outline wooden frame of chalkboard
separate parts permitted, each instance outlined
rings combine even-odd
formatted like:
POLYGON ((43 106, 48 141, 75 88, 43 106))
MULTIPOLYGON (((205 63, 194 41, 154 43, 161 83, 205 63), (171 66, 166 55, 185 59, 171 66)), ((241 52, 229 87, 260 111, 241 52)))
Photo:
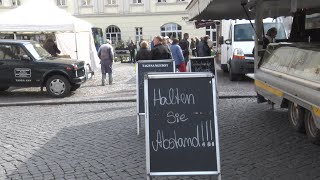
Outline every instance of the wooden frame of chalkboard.
MULTIPOLYGON (((140 83, 144 83, 144 76, 141 80, 139 77, 139 66, 143 64, 154 64, 159 63, 157 64, 172 63, 173 68, 171 72, 175 72, 175 61, 172 59, 168 59, 166 60, 141 60, 137 62, 136 69, 136 95, 137 101, 136 99, 137 107, 137 132, 138 136, 140 133, 140 129, 141 125, 140 116, 141 116, 145 115, 144 108, 145 110, 144 105, 142 105, 140 104, 145 102, 144 101, 140 102, 140 96, 141 92, 139 91, 141 87, 139 87, 140 85, 140 83), (143 113, 142 111, 143 109, 143 113)), ((144 98, 143 94, 142 93, 142 98, 144 98)), ((157 72, 155 71, 149 71, 152 72, 157 72)))
POLYGON ((182 176, 217 175, 221 180, 220 159, 217 114, 217 101, 216 82, 212 73, 149 73, 145 78, 145 118, 146 166, 148 180, 153 176, 182 176), (172 103, 172 96, 188 97, 188 91, 199 93, 193 98, 194 103, 191 107, 180 99, 180 103, 184 107, 180 107, 183 111, 189 112, 189 114, 180 114, 176 113, 179 107, 172 107, 178 106, 179 102, 172 103), (187 139, 187 137, 181 137, 183 131, 188 134, 193 130, 193 136, 197 131, 198 143, 196 139, 189 142, 189 147, 183 146, 178 147, 179 139, 187 139), (170 106, 169 109, 176 108, 176 112, 172 114, 176 119, 169 124, 168 107, 164 106, 170 106), (186 117, 195 113, 189 110, 197 107, 202 110, 195 109, 196 113, 194 120, 190 120, 191 125, 186 122, 186 117), (160 121, 152 121, 152 117, 158 120, 163 117, 168 120, 160 121), (175 93, 170 95, 171 88, 177 89, 175 93), (178 117, 180 118, 180 124, 175 127, 172 124, 179 122, 178 117), (179 95, 177 86, 181 86, 181 94, 179 95), (202 131, 202 147, 199 143, 201 136, 202 131), (162 130, 158 127, 152 127, 157 125, 161 126, 162 130), (169 146, 164 144, 165 142, 169 143, 171 141, 169 146), (162 95, 168 92, 167 97, 162 97, 166 95, 162 95), (155 107, 158 102, 160 107, 155 107), (195 104, 199 99, 199 104, 195 104), (149 96, 150 91, 153 95, 149 96), (167 91, 170 85, 170 91, 167 91), (191 154, 193 156, 184 156, 191 154), (210 119, 202 120, 209 117, 210 119), (151 140, 152 136, 155 141, 151 140), (165 82, 169 80, 173 82, 165 82), (193 83, 197 83, 194 87, 193 83), (210 132, 211 134, 211 142, 210 139, 210 132), (193 143, 197 145, 190 145, 193 143), (166 117, 161 115, 167 115, 166 117), (184 151, 188 151, 186 154, 184 151), (198 167, 192 167, 193 165, 198 167))

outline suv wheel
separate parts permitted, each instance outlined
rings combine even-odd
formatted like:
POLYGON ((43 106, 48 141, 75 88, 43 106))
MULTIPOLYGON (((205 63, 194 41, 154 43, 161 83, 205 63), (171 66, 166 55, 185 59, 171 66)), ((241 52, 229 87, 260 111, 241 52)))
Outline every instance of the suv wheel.
POLYGON ((68 96, 69 94, 70 96, 70 82, 64 77, 60 75, 55 75, 51 77, 50 77, 46 83, 46 88, 49 95, 55 97, 59 98, 68 96))
POLYGON ((4 91, 10 88, 8 87, 10 86, 0 86, 0 91, 4 91))
POLYGON ((79 87, 80 88, 81 85, 79 84, 75 84, 73 85, 72 85, 70 90, 72 91, 76 91, 79 87))

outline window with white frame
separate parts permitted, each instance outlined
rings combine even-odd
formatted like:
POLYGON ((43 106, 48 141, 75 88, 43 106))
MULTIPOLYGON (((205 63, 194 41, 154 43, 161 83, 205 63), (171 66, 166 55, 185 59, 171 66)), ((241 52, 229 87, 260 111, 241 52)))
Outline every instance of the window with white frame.
POLYGON ((157 0, 158 3, 165 3, 167 1, 165 0, 157 0))
POLYGON ((116 5, 117 4, 117 0, 106 0, 106 4, 109 5, 116 5))
POLYGON ((12 6, 17 6, 21 5, 20 0, 12 0, 12 6))
POLYGON ((175 23, 168 23, 166 24, 162 26, 161 25, 160 31, 161 29, 161 36, 166 37, 164 36, 168 36, 171 39, 175 38, 180 39, 182 39, 182 27, 179 25, 175 23))
POLYGON ((142 4, 142 0, 132 0, 133 4, 142 4))
POLYGON ((107 39, 111 40, 113 44, 117 44, 120 40, 121 42, 121 32, 120 28, 114 25, 110 25, 112 26, 108 26, 106 29, 106 39, 107 39))
POLYGON ((210 36, 209 37, 213 42, 213 46, 216 46, 216 41, 217 37, 215 36, 217 36, 216 32, 216 28, 213 26, 206 26, 206 35, 210 36))
POLYGON ((143 36, 143 28, 141 27, 137 27, 135 28, 136 32, 136 42, 140 42, 143 36))
POLYGON ((66 6, 66 0, 56 0, 57 6, 66 6))
POLYGON ((92 5, 92 1, 90 0, 81 0, 81 5, 84 6, 88 6, 92 5))

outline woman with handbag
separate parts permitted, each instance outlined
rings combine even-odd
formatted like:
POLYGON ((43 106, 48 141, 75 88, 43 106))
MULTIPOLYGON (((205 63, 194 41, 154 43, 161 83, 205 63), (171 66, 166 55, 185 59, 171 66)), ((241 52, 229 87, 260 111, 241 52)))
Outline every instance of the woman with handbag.
POLYGON ((173 59, 174 59, 176 66, 177 69, 179 69, 179 72, 186 72, 186 67, 183 54, 181 47, 177 44, 179 44, 179 40, 175 38, 172 43, 170 48, 172 55, 173 59))

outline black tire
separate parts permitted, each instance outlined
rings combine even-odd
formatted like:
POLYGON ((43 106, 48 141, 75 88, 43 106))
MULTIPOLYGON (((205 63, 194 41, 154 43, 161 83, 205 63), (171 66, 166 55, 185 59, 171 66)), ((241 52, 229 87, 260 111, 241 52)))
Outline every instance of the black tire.
POLYGON ((236 80, 236 76, 232 71, 232 69, 230 65, 229 68, 230 66, 229 71, 229 80, 231 81, 235 81, 236 80))
POLYGON ((70 95, 70 90, 71 88, 70 83, 64 76, 58 75, 54 75, 47 80, 46 84, 46 88, 49 95, 53 97, 60 98, 65 97, 70 95))
POLYGON ((307 136, 310 142, 314 143, 315 144, 320 145, 320 129, 317 128, 314 121, 315 121, 313 116, 311 112, 310 111, 306 111, 304 120, 305 122, 305 127, 307 136))
POLYGON ((292 102, 289 102, 288 111, 289 122, 293 129, 299 132, 305 132, 305 124, 304 120, 305 116, 305 109, 297 104, 292 102))
POLYGON ((80 88, 81 85, 79 84, 75 84, 71 86, 70 91, 75 91, 79 88, 80 88))
POLYGON ((0 91, 5 91, 9 89, 9 86, 0 86, 0 91))

